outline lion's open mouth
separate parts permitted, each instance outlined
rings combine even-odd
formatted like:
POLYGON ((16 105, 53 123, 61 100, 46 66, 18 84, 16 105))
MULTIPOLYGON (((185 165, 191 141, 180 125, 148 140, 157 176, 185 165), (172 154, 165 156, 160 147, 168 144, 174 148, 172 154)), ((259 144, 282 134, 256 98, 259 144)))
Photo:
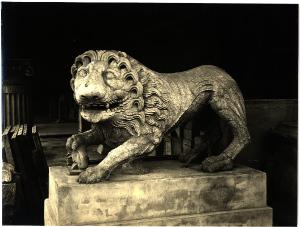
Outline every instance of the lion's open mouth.
POLYGON ((97 123, 98 122, 107 120, 112 117, 122 109, 122 106, 123 100, 116 99, 118 100, 114 100, 107 102, 87 103, 81 103, 79 104, 81 108, 80 109, 81 116, 86 120, 93 123, 97 123))
POLYGON ((104 111, 110 109, 111 109, 111 110, 116 108, 119 107, 120 103, 116 102, 114 103, 110 103, 112 104, 107 103, 93 104, 82 105, 82 108, 86 110, 93 110, 104 111))

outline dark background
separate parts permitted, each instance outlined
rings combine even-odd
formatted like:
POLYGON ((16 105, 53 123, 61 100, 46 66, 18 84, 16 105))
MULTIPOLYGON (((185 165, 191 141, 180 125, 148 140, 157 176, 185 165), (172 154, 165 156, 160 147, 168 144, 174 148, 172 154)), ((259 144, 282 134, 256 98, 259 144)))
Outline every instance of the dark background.
POLYGON ((34 106, 34 112, 38 115, 43 115, 48 111, 47 100, 55 94, 66 93, 72 93, 69 87, 70 67, 75 57, 85 51, 91 49, 114 49, 124 51, 152 69, 161 72, 174 72, 188 69, 204 64, 212 64, 224 68, 237 81, 246 99, 285 98, 297 98, 298 12, 298 5, 230 4, 117 4, 92 3, 86 4, 78 3, 3 3, 2 4, 2 53, 4 76, 4 81, 11 76, 7 72, 8 59, 17 58, 31 58, 34 68, 34 77, 30 79, 31 90, 36 94, 33 98, 34 106))

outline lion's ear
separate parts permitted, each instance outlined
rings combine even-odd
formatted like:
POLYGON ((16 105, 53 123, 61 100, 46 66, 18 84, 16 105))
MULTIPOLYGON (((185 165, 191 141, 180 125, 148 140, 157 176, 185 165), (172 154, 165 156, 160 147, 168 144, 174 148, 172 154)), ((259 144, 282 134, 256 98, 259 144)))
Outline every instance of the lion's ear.
POLYGON ((74 79, 73 77, 70 81, 70 85, 72 90, 74 91, 74 79))

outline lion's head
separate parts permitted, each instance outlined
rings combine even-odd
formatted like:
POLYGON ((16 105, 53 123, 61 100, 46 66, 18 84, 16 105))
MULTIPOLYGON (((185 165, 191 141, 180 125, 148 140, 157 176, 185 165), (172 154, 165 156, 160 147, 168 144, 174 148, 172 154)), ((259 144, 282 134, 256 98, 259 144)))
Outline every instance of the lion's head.
POLYGON ((97 123, 108 120, 112 120, 115 125, 126 128, 132 134, 140 132, 139 127, 141 123, 146 123, 159 126, 157 121, 164 119, 162 112, 166 107, 162 99, 160 93, 156 88, 155 81, 151 81, 150 77, 151 71, 147 69, 135 60, 123 52, 117 51, 87 51, 76 58, 74 63, 71 68, 72 79, 71 80, 71 86, 74 92, 74 97, 80 108, 80 114, 86 120, 93 123, 97 123), (155 115, 159 115, 156 119, 152 119, 155 115))

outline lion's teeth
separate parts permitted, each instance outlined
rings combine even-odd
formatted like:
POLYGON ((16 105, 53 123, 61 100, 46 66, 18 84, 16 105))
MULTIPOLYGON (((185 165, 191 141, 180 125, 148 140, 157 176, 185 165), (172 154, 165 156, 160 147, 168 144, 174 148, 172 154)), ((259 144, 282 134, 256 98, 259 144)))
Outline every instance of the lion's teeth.
POLYGON ((109 109, 109 103, 106 103, 106 109, 109 109))

